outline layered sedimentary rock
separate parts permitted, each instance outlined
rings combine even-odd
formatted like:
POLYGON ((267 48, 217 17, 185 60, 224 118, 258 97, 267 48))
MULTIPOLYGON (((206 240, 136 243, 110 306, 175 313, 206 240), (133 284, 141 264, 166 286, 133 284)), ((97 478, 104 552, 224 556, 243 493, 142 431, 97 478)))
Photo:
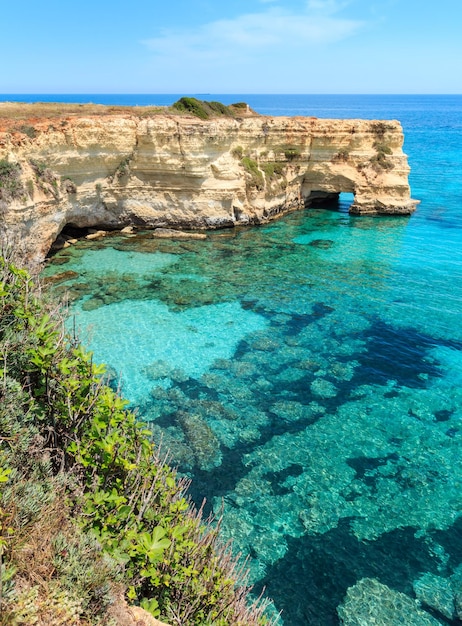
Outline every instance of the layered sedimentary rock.
POLYGON ((340 192, 351 192, 355 196, 350 212, 356 214, 410 214, 417 204, 410 197, 407 157, 402 151, 403 137, 402 129, 398 121, 332 120, 301 117, 269 117, 253 115, 240 118, 218 118, 207 120, 166 112, 152 116, 119 111, 103 115, 85 114, 85 108, 80 116, 36 117, 19 123, 3 117, 0 104, 0 215, 4 232, 23 241, 31 256, 43 258, 65 225, 116 229, 128 226, 203 229, 265 222, 276 216, 327 199, 335 198, 340 192))

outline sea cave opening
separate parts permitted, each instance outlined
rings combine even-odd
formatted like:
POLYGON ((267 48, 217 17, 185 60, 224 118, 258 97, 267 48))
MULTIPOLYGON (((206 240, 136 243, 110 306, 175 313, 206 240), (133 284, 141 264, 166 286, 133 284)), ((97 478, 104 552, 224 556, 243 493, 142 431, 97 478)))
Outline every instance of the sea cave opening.
POLYGON ((329 192, 318 190, 313 190, 305 197, 305 207, 314 208, 319 208, 344 213, 348 213, 351 206, 354 202, 354 193, 350 192, 329 192))
POLYGON ((92 230, 97 229, 97 226, 87 227, 80 227, 73 224, 68 222, 61 231, 59 235, 65 238, 74 238, 78 239, 83 238, 92 230))
POLYGON ((348 192, 341 192, 338 197, 337 203, 338 207, 338 211, 344 213, 348 213, 351 206, 354 202, 355 197, 354 193, 348 192))
POLYGON ((67 247, 80 239, 97 239, 115 229, 106 226, 97 224, 89 226, 78 226, 72 223, 67 223, 56 236, 47 255, 48 257, 65 247, 67 247))

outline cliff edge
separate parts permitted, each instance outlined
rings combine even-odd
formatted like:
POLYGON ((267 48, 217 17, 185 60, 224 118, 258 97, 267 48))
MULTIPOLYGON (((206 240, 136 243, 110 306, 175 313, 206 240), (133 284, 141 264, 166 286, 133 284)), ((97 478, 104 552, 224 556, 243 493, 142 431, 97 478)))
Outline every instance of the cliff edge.
POLYGON ((38 105, 15 105, 0 102, 0 229, 10 237, 23 241, 31 260, 42 260, 64 227, 119 229, 131 225, 142 227, 214 228, 263 223, 281 214, 335 198, 341 192, 352 192, 355 198, 349 212, 359 215, 409 215, 417 204, 410 196, 407 156, 402 151, 403 133, 398 121, 332 120, 303 117, 269 117, 243 112, 242 116, 202 119, 172 111, 110 107, 55 105, 57 111, 52 115, 38 105), (18 107, 21 114, 11 115, 18 107))

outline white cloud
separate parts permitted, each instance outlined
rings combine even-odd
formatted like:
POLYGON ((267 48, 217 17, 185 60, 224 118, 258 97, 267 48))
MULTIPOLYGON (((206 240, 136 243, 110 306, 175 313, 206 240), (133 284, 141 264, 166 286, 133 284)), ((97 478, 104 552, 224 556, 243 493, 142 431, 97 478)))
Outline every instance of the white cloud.
POLYGON ((180 49, 183 53, 187 52, 195 56, 204 54, 236 51, 235 47, 248 49, 267 48, 286 45, 293 46, 315 45, 333 42, 351 35, 357 31, 362 24, 358 21, 331 15, 336 5, 332 0, 309 0, 307 10, 299 14, 292 13, 279 8, 270 8, 258 13, 245 14, 232 19, 225 19, 205 24, 194 30, 164 30, 159 36, 143 42, 153 52, 160 55, 168 55, 180 49))
POLYGON ((314 53, 317 47, 334 43, 353 35, 363 26, 362 22, 337 15, 341 7, 336 0, 308 0, 303 11, 297 13, 275 6, 265 6, 258 12, 244 14, 231 19, 222 19, 191 28, 164 30, 156 37, 142 42, 153 54, 157 73, 174 72, 184 76, 191 72, 196 75, 201 71, 213 79, 213 72, 230 72, 236 75, 240 71, 243 75, 263 65, 270 65, 281 68, 291 63, 296 65, 299 59, 314 53))

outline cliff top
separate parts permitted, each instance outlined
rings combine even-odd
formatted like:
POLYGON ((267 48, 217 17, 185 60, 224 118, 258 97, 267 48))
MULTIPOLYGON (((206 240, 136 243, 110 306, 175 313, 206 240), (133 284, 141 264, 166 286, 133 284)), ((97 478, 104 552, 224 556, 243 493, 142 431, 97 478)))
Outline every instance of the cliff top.
POLYGON ((202 119, 217 117, 256 117, 260 116, 245 103, 241 102, 226 106, 218 102, 211 102, 201 101, 194 98, 182 98, 170 106, 133 106, 67 103, 55 103, 39 102, 33 103, 11 102, 0 102, 0 119, 4 130, 13 126, 18 122, 33 124, 46 118, 51 119, 67 119, 71 117, 93 116, 100 117, 118 115, 127 115, 142 118, 165 114, 181 116, 191 114, 202 119))

